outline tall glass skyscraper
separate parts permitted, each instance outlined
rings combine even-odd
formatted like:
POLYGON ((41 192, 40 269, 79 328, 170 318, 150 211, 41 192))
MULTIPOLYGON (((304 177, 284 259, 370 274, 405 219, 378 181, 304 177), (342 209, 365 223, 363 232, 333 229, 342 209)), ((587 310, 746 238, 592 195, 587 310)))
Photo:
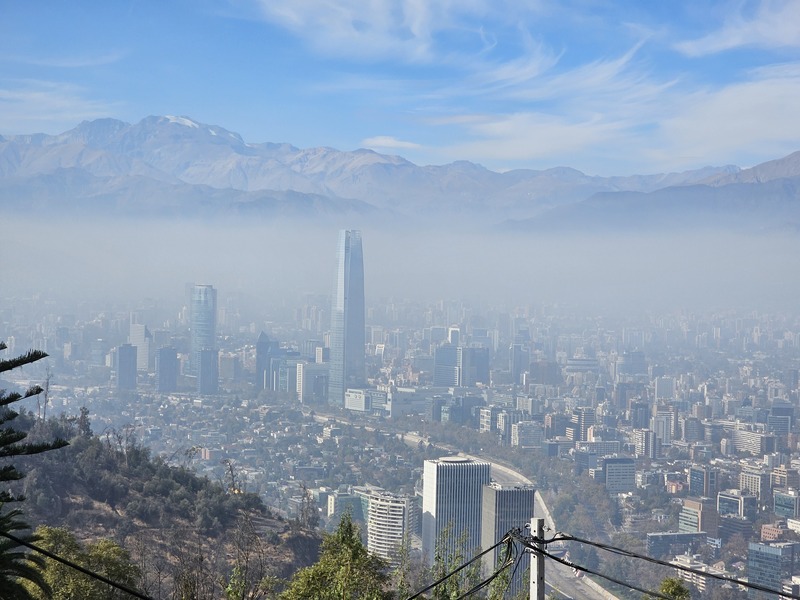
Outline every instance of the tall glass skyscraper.
POLYGON ((332 303, 331 316, 330 346, 329 403, 343 407, 345 390, 349 387, 363 386, 366 377, 365 356, 365 310, 363 256, 360 230, 342 230, 339 235, 336 280, 332 303))
POLYGON ((190 369, 191 374, 197 374, 200 364, 200 354, 202 350, 216 350, 216 325, 217 303, 217 293, 212 285, 195 285, 192 290, 191 305, 191 346, 190 369))

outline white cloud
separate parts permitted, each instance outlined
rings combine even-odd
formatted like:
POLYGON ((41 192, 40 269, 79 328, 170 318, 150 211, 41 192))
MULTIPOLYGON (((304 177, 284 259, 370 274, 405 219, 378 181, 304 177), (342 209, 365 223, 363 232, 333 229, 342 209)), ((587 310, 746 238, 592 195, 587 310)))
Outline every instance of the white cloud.
POLYGON ((262 18, 287 29, 303 39, 317 51, 326 55, 373 61, 390 58, 413 63, 423 63, 446 58, 447 51, 440 54, 436 39, 437 34, 451 29, 471 33, 476 50, 489 48, 493 43, 480 26, 469 22, 474 17, 508 18, 510 14, 530 11, 531 7, 518 8, 514 2, 501 2, 489 0, 346 0, 322 0, 315 2, 291 0, 253 0, 262 18))
POLYGON ((413 142, 400 140, 390 136, 375 136, 363 140, 361 143, 363 147, 373 149, 377 148, 386 149, 416 149, 421 148, 419 144, 413 142))
POLYGON ((0 82, 0 132, 4 134, 23 134, 38 132, 54 134, 62 132, 73 127, 80 121, 119 114, 119 106, 86 98, 84 89, 74 85, 57 82, 34 80, 0 82))
POLYGON ((716 161, 730 161, 747 157, 756 162, 780 156, 800 148, 800 105, 796 102, 800 95, 800 64, 788 64, 754 70, 745 81, 731 83, 718 89, 697 91, 680 98, 680 107, 662 121, 661 130, 665 153, 674 155, 688 152, 694 157, 712 157, 716 161))
POLYGON ((769 48, 800 47, 800 3, 795 0, 763 0, 752 17, 745 17, 739 12, 730 16, 719 30, 701 38, 682 42, 675 45, 676 49, 689 56, 701 56, 746 46, 769 48))

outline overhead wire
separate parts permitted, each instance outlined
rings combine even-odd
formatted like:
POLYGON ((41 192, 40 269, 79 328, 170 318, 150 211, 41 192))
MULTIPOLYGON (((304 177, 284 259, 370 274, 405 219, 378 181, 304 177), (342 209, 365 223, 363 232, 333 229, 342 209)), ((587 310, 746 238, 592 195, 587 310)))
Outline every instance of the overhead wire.
MULTIPOLYGON (((527 547, 534 551, 542 551, 544 555, 556 561, 581 571, 598 576, 613 582, 640 591, 644 591, 626 582, 615 580, 604 574, 591 571, 591 570, 563 559, 534 546, 537 543, 544 545, 560 541, 572 541, 590 546, 628 558, 643 560, 650 563, 708 578, 735 584, 747 588, 772 594, 777 594, 784 598, 795 600, 800 600, 800 595, 793 594, 748 581, 717 573, 703 571, 686 566, 665 561, 625 549, 559 532, 548 540, 523 536, 517 533, 517 539, 527 547)), ((651 595, 659 597, 658 592, 644 592, 651 595)))
POLYGON ((675 564, 620 548, 599 542, 588 540, 569 535, 562 539, 570 541, 574 541, 596 547, 603 550, 613 553, 631 558, 640 559, 647 562, 714 579, 737 584, 755 590, 774 594, 778 594, 785 598, 791 598, 796 600, 800 600, 800 595, 795 595, 754 583, 725 575, 709 572, 702 571, 683 565, 675 564))
POLYGON ((507 533, 502 539, 488 549, 481 552, 465 563, 441 577, 441 578, 425 587, 406 599, 407 600, 412 600, 419 597, 426 592, 436 587, 454 575, 466 568, 486 554, 492 551, 499 546, 507 542, 510 537, 510 533, 507 533))
POLYGON ((34 551, 65 565, 86 575, 109 585, 130 595, 143 600, 153 600, 153 598, 124 585, 116 582, 104 576, 64 558, 57 555, 45 549, 35 545, 5 531, 0 530, 0 535, 34 551))
POLYGON ((515 562, 514 555, 514 542, 512 537, 508 534, 504 537, 508 538, 506 545, 506 557, 491 575, 458 597, 456 600, 462 600, 483 589, 491 584, 496 578, 500 576, 502 572, 515 562))

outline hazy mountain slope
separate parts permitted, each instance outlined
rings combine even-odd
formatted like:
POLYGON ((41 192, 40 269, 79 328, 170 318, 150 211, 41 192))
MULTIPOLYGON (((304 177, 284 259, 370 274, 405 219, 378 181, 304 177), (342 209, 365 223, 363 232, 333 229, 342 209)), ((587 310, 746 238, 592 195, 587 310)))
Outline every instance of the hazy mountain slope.
POLYGON ((605 231, 728 230, 745 231, 796 230, 800 225, 800 175, 789 178, 777 179, 761 184, 748 184, 740 183, 721 186, 696 185, 665 188, 650 193, 632 192, 599 193, 582 202, 557 208, 535 218, 507 223, 509 228, 539 231, 569 230, 574 231, 605 231))
POLYGON ((711 185, 720 186, 738 183, 763 183, 778 179, 791 178, 800 175, 800 150, 782 158, 766 162, 747 169, 725 175, 721 174, 712 176, 702 182, 711 185))
POLYGON ((239 135, 218 126, 202 124, 186 117, 150 116, 133 125, 109 118, 86 122, 55 137, 41 134, 0 137, 0 209, 17 211, 44 210, 131 215, 300 217, 319 218, 362 216, 377 219, 405 217, 436 222, 495 223, 510 219, 523 220, 540 216, 543 221, 590 218, 597 210, 598 194, 624 194, 615 199, 604 197, 608 206, 626 198, 621 222, 650 218, 641 211, 662 211, 662 203, 646 195, 666 189, 668 197, 692 197, 699 203, 722 210, 743 210, 739 207, 719 206, 713 189, 748 183, 752 187, 732 192, 736 196, 793 198, 791 187, 756 190, 762 183, 800 176, 800 152, 744 171, 733 166, 711 167, 678 173, 606 177, 590 176, 568 167, 539 170, 518 169, 500 174, 464 160, 445 165, 418 166, 398 156, 383 155, 369 150, 340 151, 330 148, 301 149, 285 143, 247 143, 239 135), (700 183, 707 184, 692 191, 677 191, 700 183), (568 206, 545 218, 546 211, 568 206))

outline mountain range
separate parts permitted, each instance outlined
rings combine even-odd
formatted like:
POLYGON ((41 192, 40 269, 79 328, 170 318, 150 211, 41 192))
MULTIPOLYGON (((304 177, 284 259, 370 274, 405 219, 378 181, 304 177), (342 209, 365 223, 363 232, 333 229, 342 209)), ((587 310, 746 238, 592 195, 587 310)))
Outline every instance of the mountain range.
POLYGON ((674 173, 609 177, 589 176, 567 166, 541 170, 520 169, 499 173, 466 161, 437 166, 418 166, 403 158, 367 150, 341 151, 326 147, 302 149, 283 143, 247 143, 241 136, 217 126, 203 124, 186 117, 150 116, 133 125, 114 119, 89 120, 62 134, 0 136, 0 212, 23 214, 261 218, 297 217, 345 223, 380 222, 478 223, 513 230, 530 231, 690 227, 760 230, 800 230, 800 152, 744 170, 730 165, 674 173))

